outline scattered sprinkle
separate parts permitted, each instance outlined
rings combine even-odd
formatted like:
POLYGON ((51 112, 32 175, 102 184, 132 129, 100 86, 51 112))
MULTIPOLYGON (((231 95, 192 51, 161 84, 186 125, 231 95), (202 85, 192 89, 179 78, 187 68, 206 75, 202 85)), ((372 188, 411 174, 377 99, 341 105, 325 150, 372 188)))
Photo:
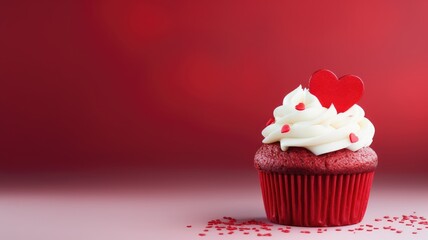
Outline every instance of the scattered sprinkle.
MULTIPOLYGON (((349 138, 350 142, 353 143, 358 142, 359 139, 354 133, 350 133, 349 138)), ((384 218, 387 217, 386 215, 384 218)))
MULTIPOLYGON (((259 221, 254 219, 248 220, 238 220, 234 218, 225 216, 221 219, 216 219, 210 220, 198 235, 202 237, 211 234, 221 235, 230 234, 241 234, 250 236, 267 237, 271 237, 275 232, 284 234, 291 233, 309 234, 314 233, 321 234, 327 230, 327 228, 322 228, 310 229, 294 229, 290 226, 284 226, 278 227, 275 225, 268 222, 259 221), (211 231, 210 233, 209 229, 216 229, 217 231, 211 231)), ((346 231, 355 234, 360 234, 360 232, 373 232, 373 230, 387 231, 399 234, 403 233, 414 234, 422 233, 425 229, 426 232, 428 228, 428 222, 426 217, 418 216, 417 217, 414 211, 412 215, 390 216, 384 216, 381 218, 376 218, 372 220, 372 223, 360 224, 355 227, 350 229, 336 228, 331 229, 337 232, 346 231), (384 225, 385 222, 395 222, 395 225, 384 225), (407 228, 401 230, 398 224, 407 228), (383 224, 382 219, 387 219, 383 224)), ((193 225, 186 225, 185 228, 193 228, 193 225)))
POLYGON ((266 123, 266 126, 268 126, 274 123, 275 123, 275 119, 271 117, 266 123))
POLYGON ((284 124, 286 125, 283 125, 281 129, 281 133, 286 133, 290 131, 290 126, 288 124, 284 124))
POLYGON ((296 110, 301 111, 305 110, 305 104, 301 102, 302 103, 297 104, 295 107, 296 110))

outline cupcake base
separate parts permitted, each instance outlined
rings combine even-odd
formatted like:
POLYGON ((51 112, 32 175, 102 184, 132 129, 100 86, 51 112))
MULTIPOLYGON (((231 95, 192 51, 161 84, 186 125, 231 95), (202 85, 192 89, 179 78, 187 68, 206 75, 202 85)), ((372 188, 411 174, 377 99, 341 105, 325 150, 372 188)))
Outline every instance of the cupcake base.
POLYGON ((259 171, 261 187, 265 209, 268 218, 271 222, 284 225, 305 226, 341 226, 359 223, 363 218, 366 210, 374 174, 374 172, 351 174, 327 175, 298 175, 259 171))

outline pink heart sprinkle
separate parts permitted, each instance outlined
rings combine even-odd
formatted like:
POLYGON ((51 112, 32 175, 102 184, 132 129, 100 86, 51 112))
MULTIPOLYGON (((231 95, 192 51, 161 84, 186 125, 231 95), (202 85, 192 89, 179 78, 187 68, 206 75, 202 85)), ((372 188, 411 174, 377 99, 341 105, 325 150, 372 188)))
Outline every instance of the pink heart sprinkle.
POLYGON ((359 138, 353 133, 352 132, 349 136, 350 142, 353 143, 358 142, 359 138))

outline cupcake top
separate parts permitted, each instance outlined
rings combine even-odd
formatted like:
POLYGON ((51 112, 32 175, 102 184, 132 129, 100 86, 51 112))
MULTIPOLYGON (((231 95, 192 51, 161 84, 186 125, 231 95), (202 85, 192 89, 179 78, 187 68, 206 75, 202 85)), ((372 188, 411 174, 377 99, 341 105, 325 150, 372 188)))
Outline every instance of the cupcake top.
POLYGON ((317 175, 330 174, 351 174, 369 172, 373 171, 376 169, 378 162, 376 153, 369 147, 364 147, 354 152, 347 149, 342 149, 337 151, 324 154, 317 156, 305 148, 295 147, 291 147, 286 151, 282 151, 279 143, 274 143, 270 144, 263 144, 256 153, 254 162, 255 168, 261 171, 272 172, 277 172, 291 174, 313 174, 317 175))
POLYGON ((283 104, 274 109, 273 116, 268 122, 266 127, 262 132, 263 138, 263 143, 269 144, 278 142, 281 150, 286 151, 291 147, 299 147, 307 149, 315 155, 320 155, 337 151, 343 149, 347 149, 354 152, 368 146, 372 143, 375 130, 374 126, 365 116, 364 110, 356 103, 361 97, 363 90, 363 83, 358 77, 350 75, 345 76, 339 79, 331 72, 327 70, 320 70, 312 75, 308 90, 300 86, 285 96, 283 104))

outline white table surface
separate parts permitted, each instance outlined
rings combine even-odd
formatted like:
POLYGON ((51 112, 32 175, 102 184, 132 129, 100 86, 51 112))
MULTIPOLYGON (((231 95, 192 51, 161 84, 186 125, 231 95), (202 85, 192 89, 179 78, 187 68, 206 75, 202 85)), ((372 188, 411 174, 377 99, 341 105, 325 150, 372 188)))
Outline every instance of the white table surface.
POLYGON ((415 179, 411 178, 398 179, 376 176, 365 218, 361 224, 370 224, 381 229, 372 232, 362 231, 349 232, 348 229, 356 229, 360 224, 343 227, 341 232, 335 231, 337 227, 329 228, 321 234, 317 232, 317 228, 304 228, 292 227, 291 232, 285 234, 278 230, 281 225, 272 225, 271 237, 258 237, 255 232, 245 235, 238 231, 233 234, 218 235, 218 231, 211 229, 207 232, 203 231, 208 221, 226 216, 242 220, 255 219, 266 222, 257 176, 254 172, 221 172, 215 171, 195 174, 191 172, 161 176, 141 175, 137 177, 75 177, 68 178, 58 177, 19 180, 15 177, 8 182, 2 179, 0 199, 0 239, 38 239, 42 240, 87 239, 118 239, 122 240, 151 239, 299 239, 428 239, 428 228, 416 230, 417 226, 413 227, 395 222, 391 223, 383 219, 380 223, 373 220, 387 215, 392 217, 412 214, 428 218, 428 187, 426 178, 415 179), (383 225, 403 230, 400 234, 393 231, 383 229, 383 225), (312 232, 309 234, 301 234, 302 230, 312 232), (198 233, 206 233, 200 237, 198 233))

